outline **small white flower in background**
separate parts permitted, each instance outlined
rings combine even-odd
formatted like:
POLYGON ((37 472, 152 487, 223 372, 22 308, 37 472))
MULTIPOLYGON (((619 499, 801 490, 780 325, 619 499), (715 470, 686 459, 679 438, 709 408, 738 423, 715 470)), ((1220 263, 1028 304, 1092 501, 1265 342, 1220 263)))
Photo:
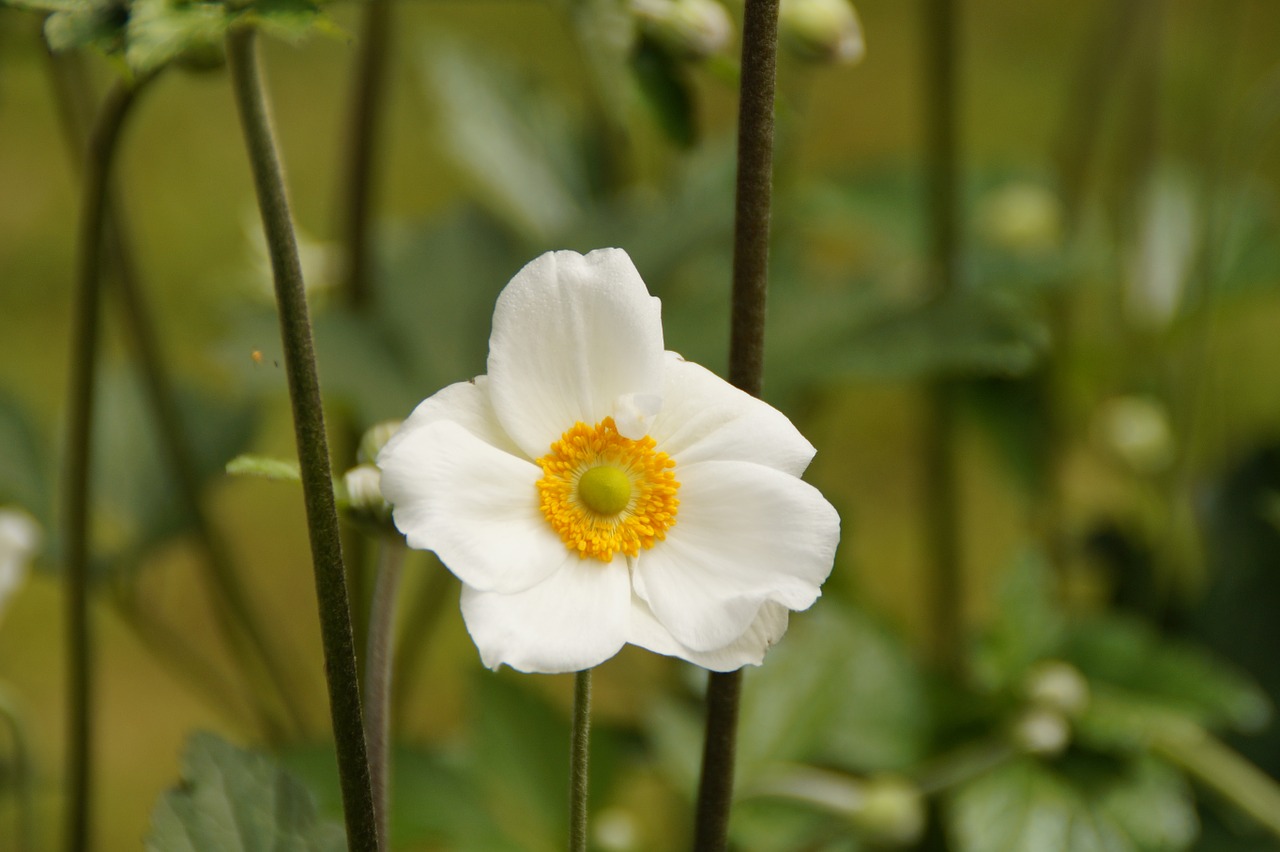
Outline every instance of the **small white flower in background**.
POLYGON ((1139 395, 1117 396, 1105 402, 1098 413, 1095 429, 1105 448, 1137 474, 1156 475, 1168 470, 1175 460, 1177 447, 1167 409, 1157 398, 1139 395))
POLYGON ((631 8, 643 30, 681 58, 702 59, 723 51, 729 45, 732 33, 732 22, 726 8, 714 0, 632 0, 631 8))
POLYGON ((12 596, 20 587, 25 579, 31 562, 39 550, 41 542, 41 530, 36 521, 24 511, 11 508, 0 508, 0 614, 12 596))
POLYGON ((448 386, 419 405, 378 457, 384 495, 393 504, 395 521, 411 547, 432 550, 463 583, 462 613, 486 666, 541 672, 572 672, 602 663, 628 642, 722 672, 761 662, 766 649, 785 633, 788 611, 805 609, 815 601, 831 567, 839 534, 839 516, 819 492, 800 479, 815 450, 783 414, 674 353, 664 351, 659 299, 651 297, 626 252, 607 248, 584 256, 568 251, 544 254, 523 268, 500 294, 494 315, 486 376, 448 386))
POLYGON ((854 7, 846 0, 781 0, 779 8, 778 32, 780 42, 799 58, 811 62, 853 65, 861 61, 866 52, 861 25, 854 7))

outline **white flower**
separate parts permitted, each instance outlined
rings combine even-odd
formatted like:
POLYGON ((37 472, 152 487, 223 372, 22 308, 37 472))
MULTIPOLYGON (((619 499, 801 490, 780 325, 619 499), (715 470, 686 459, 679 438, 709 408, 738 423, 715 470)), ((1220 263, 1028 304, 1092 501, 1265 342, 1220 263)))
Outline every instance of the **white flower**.
POLYGON ((31 560, 39 550, 41 537, 40 527, 25 511, 9 508, 0 508, 0 612, 25 579, 31 560))
POLYGON ((500 294, 494 316, 486 376, 448 386, 421 404, 379 455, 383 491, 410 546, 432 550, 463 583, 462 616, 486 666, 543 672, 570 672, 599 664, 630 643, 723 672, 759 662, 786 629, 788 611, 809 608, 830 571, 839 534, 839 516, 819 492, 799 479, 815 451, 783 414, 664 348, 659 300, 651 296, 625 251, 607 248, 584 256, 567 251, 544 254, 523 268, 500 294))

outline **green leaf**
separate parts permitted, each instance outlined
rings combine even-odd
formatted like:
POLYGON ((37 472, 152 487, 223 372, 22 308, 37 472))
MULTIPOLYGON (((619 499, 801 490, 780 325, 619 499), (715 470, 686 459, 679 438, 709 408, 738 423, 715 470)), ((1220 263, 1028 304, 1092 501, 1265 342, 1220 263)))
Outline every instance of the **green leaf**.
POLYGON ((286 460, 248 454, 242 454, 229 461, 226 466, 226 474, 233 475, 254 476, 276 481, 300 482, 300 468, 297 460, 286 460))
POLYGON ((1174 643, 1140 622, 1113 616, 1086 620, 1072 626, 1064 657, 1079 667, 1092 682, 1103 683, 1110 702, 1094 701, 1085 717, 1080 720, 1082 734, 1125 741, 1143 742, 1157 718, 1180 717, 1212 729, 1258 730, 1270 719, 1271 705, 1263 692, 1231 666, 1196 647, 1174 643))
POLYGON ((1004 577, 997 599, 998 612, 991 626, 978 644, 974 666, 977 677, 990 690, 1009 689, 1019 682, 1036 661, 1059 654, 1066 634, 1066 620, 1055 599, 1055 579, 1042 553, 1028 550, 1017 558, 1004 577))
POLYGON ((587 183, 582 164, 584 154, 569 134, 569 124, 559 104, 536 92, 510 72, 499 70, 452 44, 442 42, 434 45, 426 65, 426 80, 442 111, 440 125, 449 154, 478 190, 479 197, 500 218, 532 240, 540 243, 555 238, 582 216, 587 183))
POLYGON ((137 73, 149 73, 182 56, 188 55, 197 56, 219 55, 231 19, 226 6, 219 2, 203 2, 199 0, 133 0, 127 30, 126 61, 137 73))
POLYGON ((1019 758, 961 786, 947 798, 946 817, 956 852, 1006 852, 1011 849, 1049 852, 1172 852, 1186 848, 1196 838, 1197 822, 1186 786, 1177 774, 1146 759, 1132 764, 1077 757, 1051 766, 1029 758, 1019 758))
POLYGON ((22 507, 48 529, 52 520, 51 470, 48 447, 30 414, 16 398, 0 392, 0 447, 4 448, 0 455, 0 505, 14 504, 22 507))
POLYGON ((237 21, 257 26, 263 33, 291 42, 297 43, 314 34, 320 34, 341 38, 345 37, 345 33, 324 11, 319 4, 310 0, 255 0, 252 4, 239 14, 237 21))
POLYGON ((344 832, 338 823, 319 821, 310 792, 267 756, 244 751, 209 733, 197 733, 191 737, 184 757, 181 784, 162 796, 152 814, 151 829, 146 842, 147 852, 339 852, 346 848, 344 832))
POLYGON ((125 42, 125 31, 129 16, 128 5, 118 0, 83 0, 83 2, 66 3, 63 9, 52 14, 45 21, 44 32, 51 51, 56 53, 82 48, 92 48, 109 55, 116 53, 123 49, 125 42))
POLYGON ((631 61, 631 68, 645 102, 660 127, 671 141, 682 148, 691 148, 697 141, 697 126, 694 110, 694 101, 689 82, 679 62, 651 38, 645 37, 640 40, 631 61))

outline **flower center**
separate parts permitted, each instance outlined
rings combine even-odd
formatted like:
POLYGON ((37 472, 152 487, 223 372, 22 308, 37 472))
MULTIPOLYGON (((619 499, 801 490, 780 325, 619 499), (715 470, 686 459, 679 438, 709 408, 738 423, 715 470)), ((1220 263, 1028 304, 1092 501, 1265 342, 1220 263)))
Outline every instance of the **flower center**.
POLYGON ((611 417, 592 427, 579 421, 551 445, 549 453, 536 461, 545 473, 537 483, 542 514, 569 549, 577 552, 580 558, 592 557, 608 563, 617 551, 634 557, 641 548, 651 548, 676 521, 679 483, 674 474, 675 463, 666 453, 656 452, 652 437, 632 440, 619 434, 611 417))

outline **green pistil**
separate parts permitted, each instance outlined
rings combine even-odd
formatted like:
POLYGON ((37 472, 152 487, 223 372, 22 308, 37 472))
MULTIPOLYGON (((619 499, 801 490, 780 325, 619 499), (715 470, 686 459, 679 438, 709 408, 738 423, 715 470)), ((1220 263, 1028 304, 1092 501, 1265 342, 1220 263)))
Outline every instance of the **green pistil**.
POLYGON ((616 515, 626 508, 631 498, 632 486, 631 479, 621 469, 610 466, 597 466, 583 473, 578 484, 578 496, 583 505, 597 514, 608 516, 616 515))

